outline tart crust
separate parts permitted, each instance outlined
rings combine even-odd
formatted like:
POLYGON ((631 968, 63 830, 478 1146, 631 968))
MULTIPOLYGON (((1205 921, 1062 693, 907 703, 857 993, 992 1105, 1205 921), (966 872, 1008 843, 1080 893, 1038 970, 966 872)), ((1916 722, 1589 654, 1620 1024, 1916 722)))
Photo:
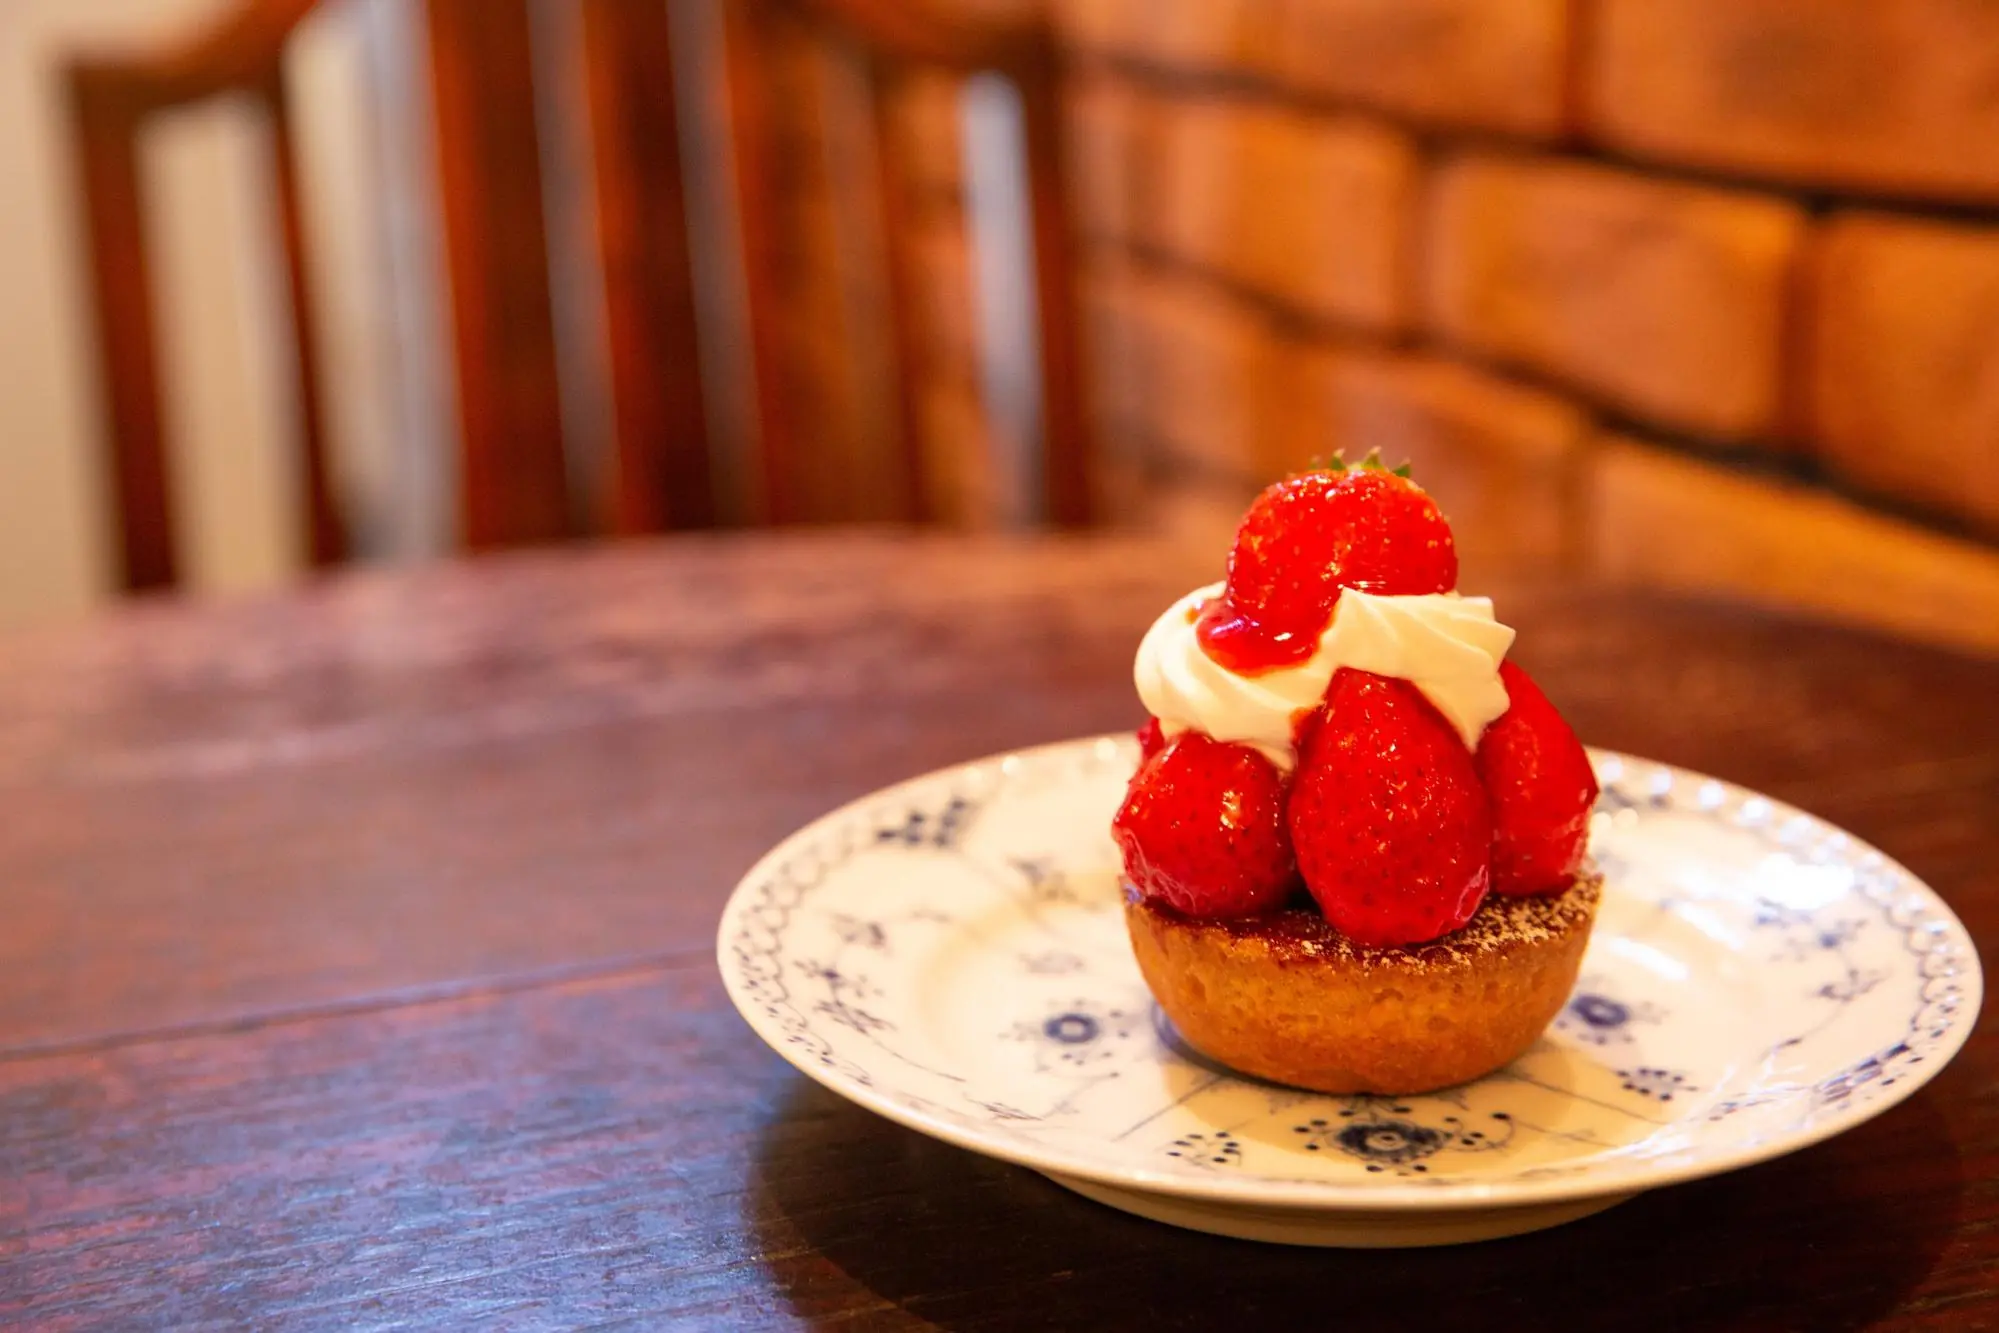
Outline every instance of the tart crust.
POLYGON ((1354 944, 1313 909, 1290 909, 1250 918, 1206 920, 1141 900, 1127 885, 1125 915, 1137 962, 1156 1000, 1184 1038, 1207 1057, 1257 1077, 1328 1093, 1414 1094, 1473 1080, 1508 1063, 1529 1048, 1565 1003, 1576 978, 1601 896, 1602 876, 1586 870, 1559 894, 1529 898, 1490 894, 1466 927, 1435 941, 1397 949, 1354 944))

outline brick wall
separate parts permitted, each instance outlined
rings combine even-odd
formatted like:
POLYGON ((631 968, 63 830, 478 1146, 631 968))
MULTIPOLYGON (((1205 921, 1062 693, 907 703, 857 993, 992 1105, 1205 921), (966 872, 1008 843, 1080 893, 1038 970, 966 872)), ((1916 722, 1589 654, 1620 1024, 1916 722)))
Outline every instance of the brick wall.
POLYGON ((1241 489, 1335 447, 1408 455, 1469 531, 1479 558, 1543 564, 1584 560, 1593 459, 1652 447, 1696 467, 1783 474, 1786 496, 1800 483, 1985 541, 1999 534, 1999 49, 1999 4, 1925 0, 1056 0, 1076 62, 1071 126, 1088 263, 1086 301, 1105 433, 1125 465, 1241 489))

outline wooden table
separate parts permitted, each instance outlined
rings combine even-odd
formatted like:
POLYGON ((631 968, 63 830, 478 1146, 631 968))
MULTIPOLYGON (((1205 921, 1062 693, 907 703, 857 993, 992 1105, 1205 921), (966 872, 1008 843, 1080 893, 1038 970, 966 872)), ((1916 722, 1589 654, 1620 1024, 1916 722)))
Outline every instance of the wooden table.
MULTIPOLYGON (((696 540, 354 577, 285 598, 229 605, 140 605, 71 629, 0 642, 0 1317, 47 1327, 521 1328, 591 1324, 1000 1328, 1999 1327, 1999 1030, 1987 1024, 1949 1071, 1905 1105, 1836 1140, 1761 1168, 1652 1194, 1571 1228, 1457 1251, 1303 1252, 1185 1234, 1088 1204, 1034 1175, 920 1138, 819 1090, 759 1044, 725 1001, 711 936, 725 894, 758 852, 808 818, 890 780, 1002 748, 1135 724, 1128 665, 1138 632, 1166 599, 1210 574, 1214 555, 1094 539, 1020 541, 854 535, 696 540)), ((1999 665, 1747 611, 1587 588, 1497 587, 1524 660, 1590 740, 1715 772, 1804 805, 1886 848, 1951 900, 1991 958, 1999 935, 1999 665)))

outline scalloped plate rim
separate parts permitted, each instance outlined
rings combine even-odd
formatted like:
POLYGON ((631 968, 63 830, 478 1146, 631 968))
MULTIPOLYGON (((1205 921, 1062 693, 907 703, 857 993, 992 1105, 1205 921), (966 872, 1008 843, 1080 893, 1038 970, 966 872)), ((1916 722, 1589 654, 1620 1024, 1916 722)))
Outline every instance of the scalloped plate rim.
POLYGON ((1905 866, 1863 839, 1803 809, 1736 783, 1657 760, 1593 746, 1588 747, 1593 764, 1617 763, 1669 770, 1679 779, 1716 785, 1766 803, 1774 820, 1805 819, 1845 838, 1855 856, 1878 856, 1882 868, 1903 879, 1963 940, 1968 967, 1963 977, 1966 1015, 1934 1049, 1925 1067, 1857 1107, 1843 1108, 1817 1125, 1686 1162, 1648 1164, 1644 1158, 1615 1159, 1558 1177, 1534 1180, 1437 1180, 1415 1185, 1195 1177, 1104 1162, 1084 1152, 1038 1145, 934 1116, 794 1053, 748 995, 728 953, 732 925, 749 889, 799 846, 877 802, 961 774, 1064 751, 1131 745, 1128 733, 1107 733, 1028 746, 942 766, 865 793, 806 823, 759 857, 731 891, 717 927, 717 962, 730 1000, 758 1038, 801 1073, 842 1098, 916 1132, 979 1154, 1032 1169, 1128 1189, 1218 1203, 1300 1211, 1442 1212, 1506 1208, 1641 1192, 1727 1173, 1807 1149, 1874 1119, 1915 1094, 1953 1061, 1975 1029, 1983 1000, 1982 962, 1969 932, 1945 900, 1905 866))

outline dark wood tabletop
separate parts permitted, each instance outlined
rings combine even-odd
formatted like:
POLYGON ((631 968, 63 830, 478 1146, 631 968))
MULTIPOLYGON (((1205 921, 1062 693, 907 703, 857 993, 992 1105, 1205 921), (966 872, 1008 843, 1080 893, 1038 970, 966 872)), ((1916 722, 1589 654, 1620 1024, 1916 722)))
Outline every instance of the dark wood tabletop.
MULTIPOLYGON (((1907 1103, 1832 1141, 1755 1169, 1645 1195, 1595 1218, 1536 1235, 1448 1251, 1297 1251, 1181 1232, 1092 1205, 1029 1172, 919 1137, 819 1089, 759 1043, 727 1003, 712 956, 720 905, 758 853, 809 818, 892 780, 1008 747, 1135 725, 1129 666, 1137 635, 1168 598, 1215 574, 1214 554, 1104 538, 951 538, 864 534, 690 539, 349 576, 285 597, 224 603, 139 603, 84 624, 0 640, 0 1318, 42 1328, 672 1327, 1217 1328, 1999 1328, 1999 1029, 1985 1024, 1950 1068, 1907 1103)), ((1710 771, 1804 806, 1877 843, 1948 898, 1989 957, 1999 936, 1999 664, 1748 609, 1564 584, 1499 585, 1524 663, 1592 742, 1710 771)))

